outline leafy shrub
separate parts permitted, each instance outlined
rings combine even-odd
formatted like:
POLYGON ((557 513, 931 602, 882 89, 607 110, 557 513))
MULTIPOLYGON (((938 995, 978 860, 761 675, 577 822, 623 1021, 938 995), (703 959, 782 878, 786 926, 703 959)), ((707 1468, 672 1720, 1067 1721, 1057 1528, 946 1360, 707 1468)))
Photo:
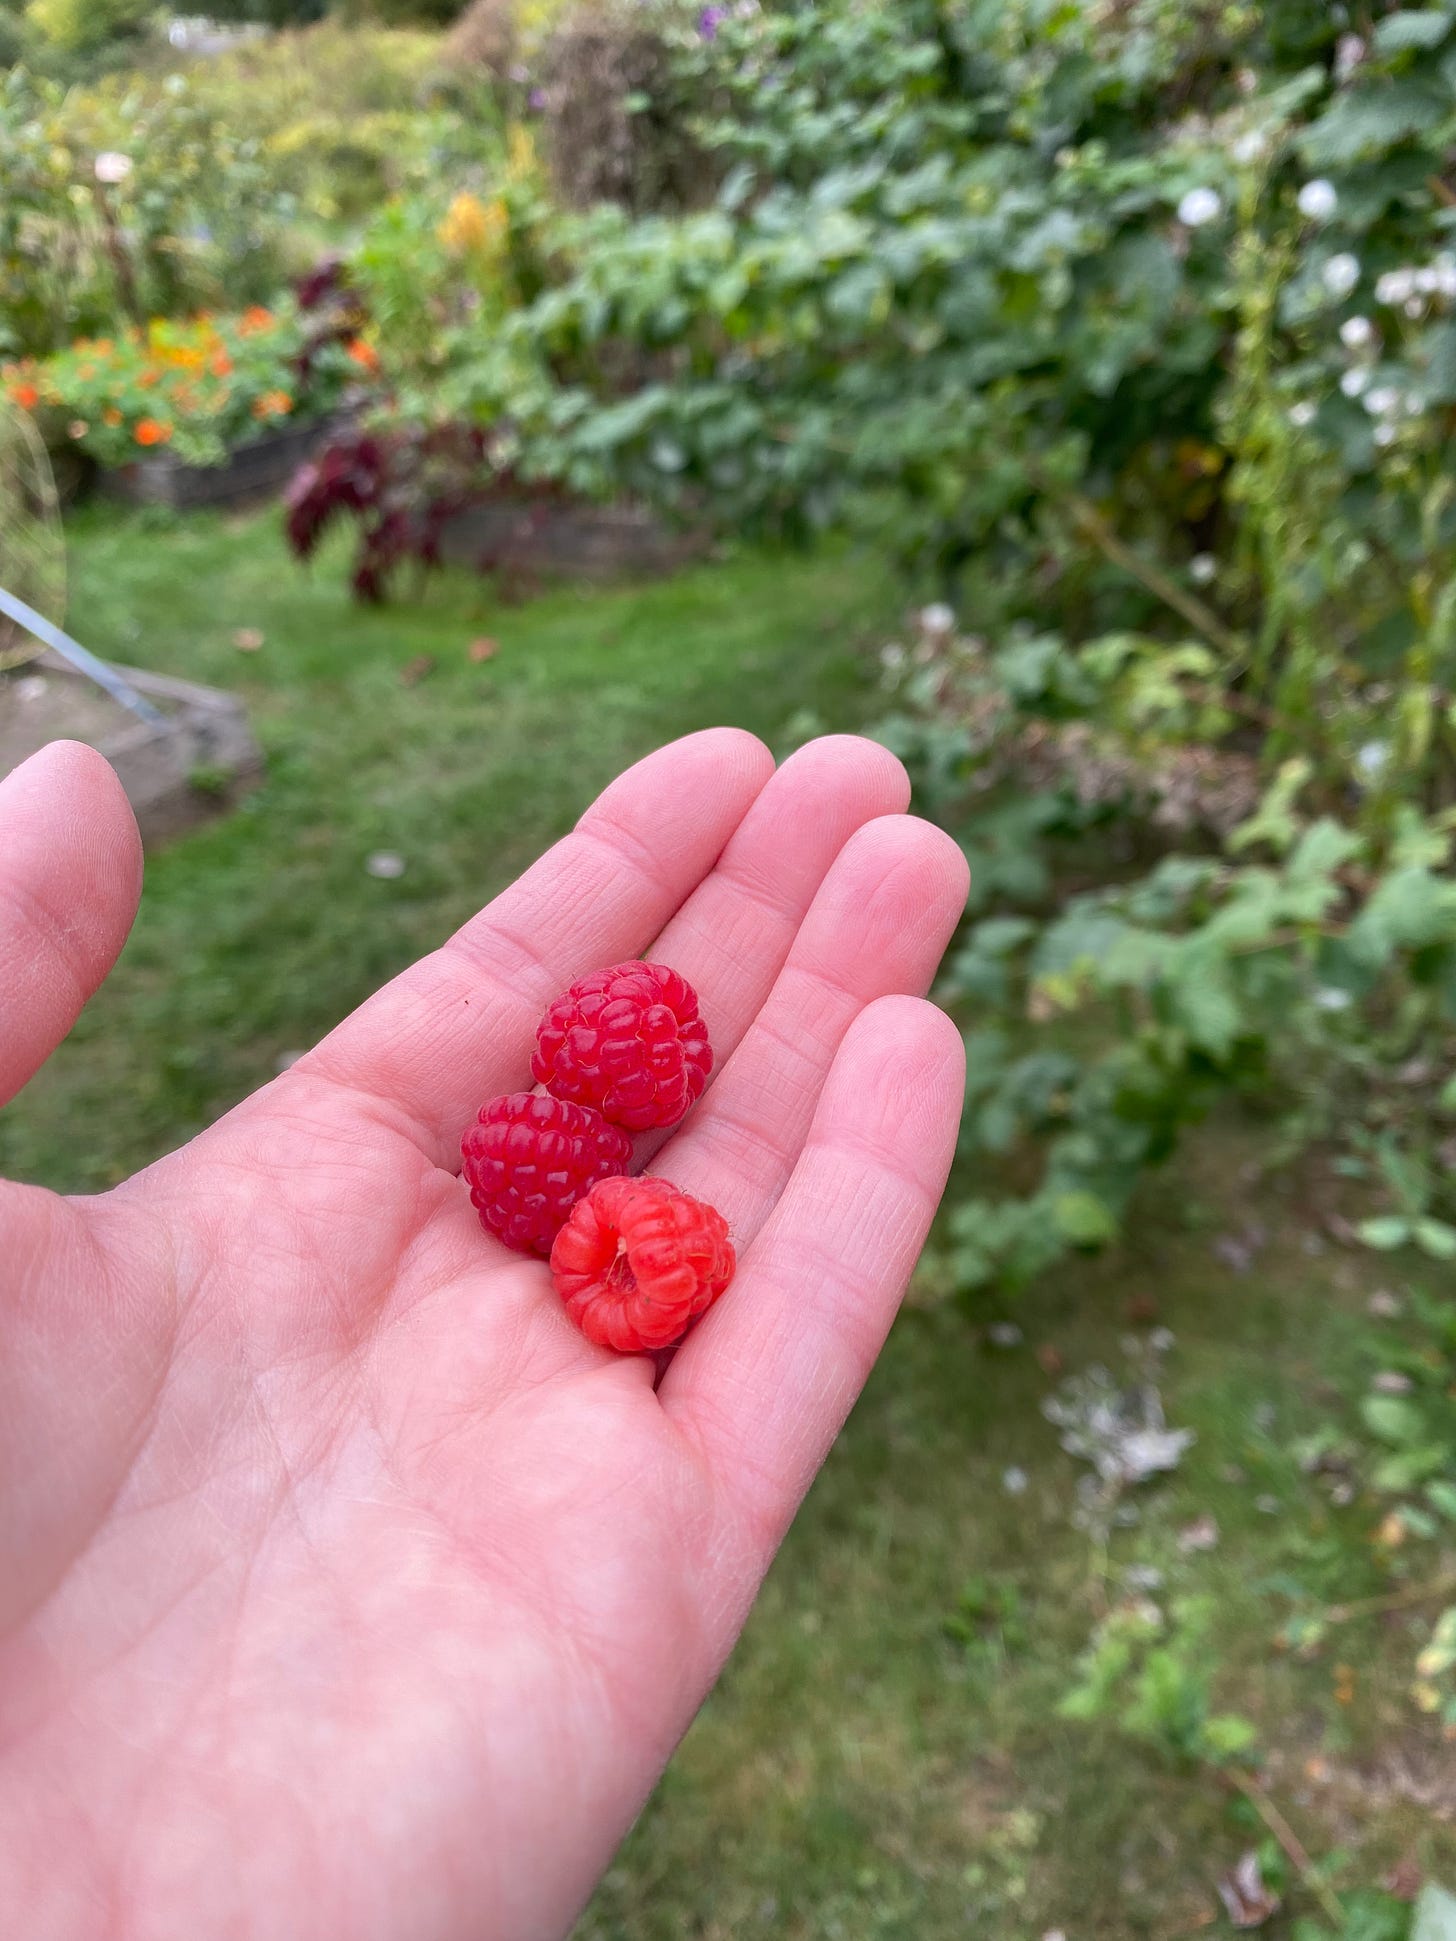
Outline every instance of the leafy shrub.
POLYGON ((955 1216, 951 1257, 961 1282, 1027 1274, 1117 1233, 1138 1178, 1211 1101, 1236 1088, 1281 1105, 1298 1132, 1362 1129, 1391 1209, 1366 1237, 1442 1254, 1456 1243, 1451 1192, 1440 1163, 1456 1034, 1456 913, 1449 876, 1456 811, 1456 495, 1444 459, 1456 401, 1456 189, 1445 179, 1456 122, 1456 20, 1444 10, 1384 11, 1363 38, 1323 7, 1132 0, 1120 6, 805 0, 778 8, 712 8, 675 32, 672 79, 722 183, 715 207, 678 217, 602 207, 576 218, 535 214, 529 236, 544 288, 488 330, 437 330, 431 343, 438 397, 484 428, 510 424, 513 467, 585 490, 627 491, 735 532, 859 527, 975 620, 975 649, 942 622, 891 736, 914 759, 923 805, 969 833, 989 923, 972 933, 947 987, 981 1011, 966 1141, 981 1173, 1001 1154, 1007 1190, 955 1216), (1085 887, 1058 911, 1054 884, 1071 856, 1085 887))
POLYGON ((7 190, 0 204, 0 354, 44 353, 80 334, 101 334, 123 318, 139 324, 148 318, 268 295, 279 286, 295 204, 269 177, 257 140, 229 128, 177 78, 148 100, 126 99, 108 113, 18 71, 0 79, 0 175, 7 190))
POLYGON ((114 42, 144 36, 159 14, 153 0, 31 0, 28 12, 31 23, 39 34, 66 53, 91 53, 114 42))

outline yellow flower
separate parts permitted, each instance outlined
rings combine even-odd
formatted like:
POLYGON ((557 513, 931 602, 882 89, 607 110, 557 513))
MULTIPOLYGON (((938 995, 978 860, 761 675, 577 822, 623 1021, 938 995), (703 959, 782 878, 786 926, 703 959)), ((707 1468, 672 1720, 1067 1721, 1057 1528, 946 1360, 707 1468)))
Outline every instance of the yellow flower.
POLYGON ((455 197, 438 231, 439 240, 449 249, 458 254, 488 255, 497 252, 503 244, 509 229, 509 213, 503 200, 497 197, 486 205, 466 190, 455 197))
POLYGON ((508 177, 513 182, 530 180, 536 175, 538 168, 538 159, 532 131, 522 123, 514 123, 510 128, 508 142, 508 177))

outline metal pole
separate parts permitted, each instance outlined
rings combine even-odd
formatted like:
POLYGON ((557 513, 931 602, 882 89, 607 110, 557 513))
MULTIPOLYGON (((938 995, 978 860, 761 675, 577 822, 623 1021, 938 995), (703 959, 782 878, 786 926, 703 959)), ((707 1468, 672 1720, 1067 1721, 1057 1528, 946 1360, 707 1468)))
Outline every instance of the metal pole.
POLYGON ((0 587, 0 611, 99 685, 120 704, 144 720, 155 725, 165 725, 165 716, 110 667, 18 598, 0 587))

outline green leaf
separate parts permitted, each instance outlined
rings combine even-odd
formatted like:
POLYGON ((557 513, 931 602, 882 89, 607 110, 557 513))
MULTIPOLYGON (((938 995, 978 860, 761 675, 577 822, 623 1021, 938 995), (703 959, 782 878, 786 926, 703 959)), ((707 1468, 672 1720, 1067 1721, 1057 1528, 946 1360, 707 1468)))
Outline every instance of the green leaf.
POLYGON ((1441 1260, 1456 1260, 1456 1228, 1433 1218, 1427 1217, 1415 1222, 1414 1235, 1417 1245, 1430 1257, 1441 1260))
POLYGON ((1418 1676, 1425 1681, 1439 1679, 1456 1664, 1456 1606, 1443 1611, 1434 1628, 1430 1641, 1419 1656, 1416 1667, 1418 1676))
POLYGON ((1425 1499, 1442 1514, 1452 1521, 1456 1521, 1456 1484, 1443 1478, 1431 1481, 1425 1488, 1425 1499))
POLYGON ((1411 1941, 1456 1941, 1456 1898, 1433 1881, 1428 1881, 1423 1888, 1415 1909, 1411 1941))
POLYGON ((1426 360, 1424 392, 1433 402, 1449 402, 1456 398, 1456 323, 1444 322, 1427 331, 1422 344, 1426 360))
POLYGON ((1090 1191, 1076 1191, 1062 1194, 1055 1200, 1052 1211, 1057 1228, 1072 1246, 1092 1249, 1115 1240, 1119 1230, 1118 1221, 1110 1209, 1090 1191))
POLYGON ((1441 89, 1410 76, 1378 87, 1371 86, 1337 97, 1331 107, 1306 130, 1300 144, 1305 159, 1311 166, 1337 168, 1377 158, 1402 142, 1438 124, 1448 110, 1441 89))
POLYGON ((1416 1404, 1405 1398, 1381 1395, 1367 1396, 1362 1403, 1361 1412, 1367 1427, 1383 1441, 1399 1448, 1415 1446, 1427 1433, 1424 1415, 1416 1404))
POLYGON ((1358 1236, 1365 1245, 1379 1251, 1394 1251, 1407 1244, 1411 1237, 1411 1224, 1404 1217, 1391 1215, 1371 1218, 1361 1222, 1357 1229, 1358 1236))
POLYGON ((1234 1759, 1247 1752, 1257 1742, 1258 1732, 1254 1724, 1242 1716, 1231 1714, 1219 1714, 1208 1718, 1204 1726, 1203 1735, 1210 1751, 1221 1759, 1234 1759))
POLYGON ((1411 50, 1428 49, 1437 46, 1451 30, 1452 20, 1446 12, 1433 9, 1399 11, 1389 16, 1376 27, 1371 42, 1374 51, 1383 56, 1411 50))
POLYGON ((1450 1452, 1446 1444, 1438 1443, 1401 1451, 1383 1458, 1375 1467, 1371 1480, 1375 1489, 1382 1494, 1403 1494, 1418 1488, 1449 1467, 1450 1452))

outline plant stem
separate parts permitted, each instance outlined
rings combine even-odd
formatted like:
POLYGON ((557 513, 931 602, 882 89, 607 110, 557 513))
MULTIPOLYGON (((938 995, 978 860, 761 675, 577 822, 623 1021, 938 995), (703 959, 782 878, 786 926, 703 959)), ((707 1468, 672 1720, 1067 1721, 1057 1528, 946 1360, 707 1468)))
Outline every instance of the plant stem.
POLYGON ((1061 498, 1074 521, 1110 561, 1138 580, 1236 665, 1247 655, 1244 643, 1218 619, 1212 610, 1155 565, 1126 544, 1097 509, 1082 494, 1068 490, 1061 498))
POLYGON ((1226 1770, 1226 1778, 1252 1805, 1301 1879, 1318 1901, 1322 1909, 1337 1931, 1345 1928, 1345 1915, 1337 1898, 1327 1884, 1320 1878, 1306 1849, 1269 1795, 1246 1773, 1231 1768, 1226 1770))
POLYGON ((1322 1615, 1322 1622, 1332 1625, 1340 1625, 1364 1616, 1375 1615, 1407 1609, 1436 1598, 1456 1593, 1456 1571, 1452 1571, 1427 1582, 1398 1592, 1330 1607, 1322 1615))

